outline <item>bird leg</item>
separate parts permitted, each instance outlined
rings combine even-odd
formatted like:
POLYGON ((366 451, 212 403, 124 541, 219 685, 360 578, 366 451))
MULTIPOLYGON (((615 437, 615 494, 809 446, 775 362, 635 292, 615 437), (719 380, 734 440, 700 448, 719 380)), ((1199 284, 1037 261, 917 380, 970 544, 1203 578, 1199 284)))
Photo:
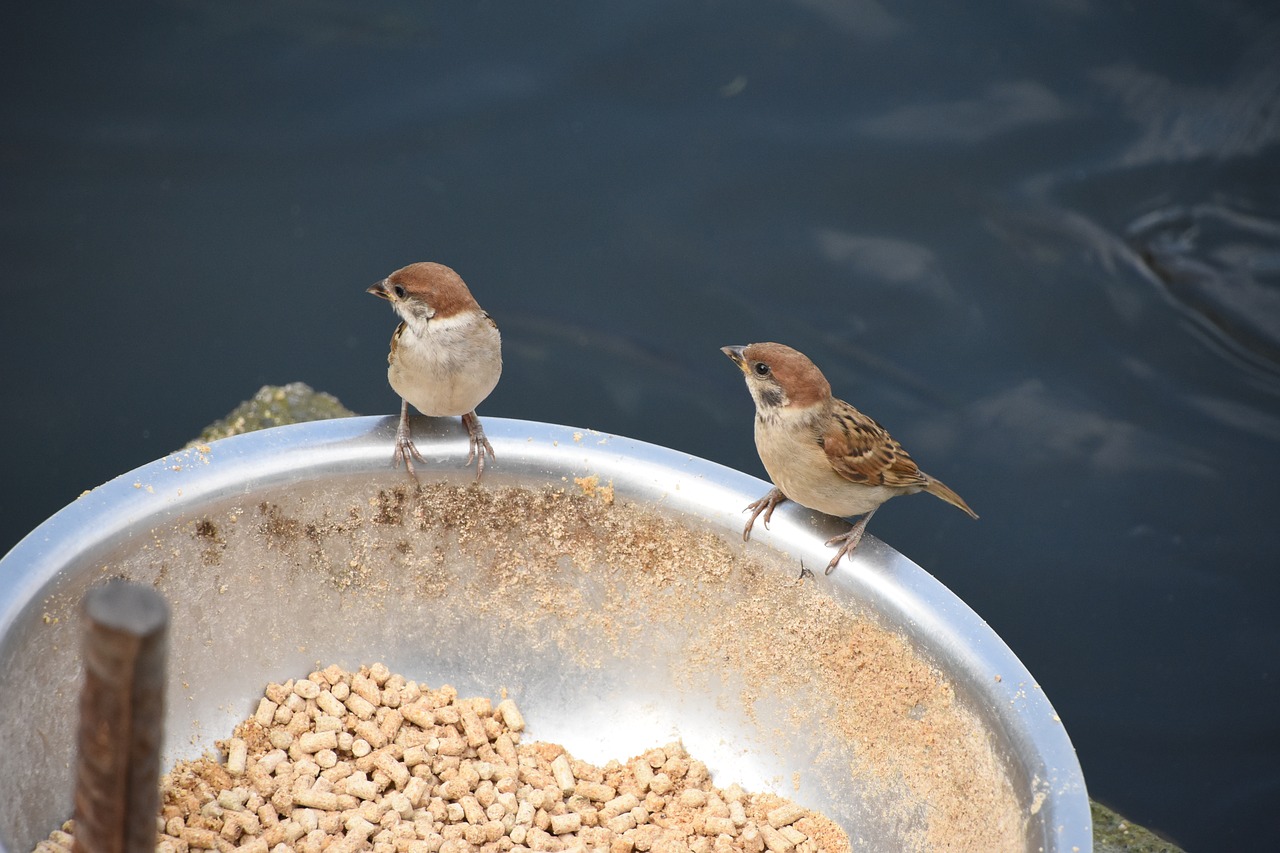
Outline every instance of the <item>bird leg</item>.
POLYGON ((484 468, 486 452, 492 460, 497 460, 493 448, 485 435, 483 428, 475 412, 472 411, 462 416, 462 423, 467 428, 469 436, 469 452, 466 464, 470 465, 475 459, 477 467, 477 482, 481 478, 484 468))
POLYGON ((864 533, 867 523, 877 510, 873 509, 855 522, 849 531, 831 538, 825 544, 830 547, 839 543, 842 546, 826 567, 825 574, 830 574, 842 558, 847 554, 852 554, 857 547, 864 533))
POLYGON ((751 515, 744 528, 743 535, 743 541, 749 541, 752 528, 758 516, 765 514, 762 522, 767 530, 772 513, 777 506, 788 499, 776 486, 764 497, 748 505, 742 512, 751 511, 751 515))
POLYGON ((408 473, 416 479, 416 474, 413 463, 413 458, 425 463, 424 459, 416 448, 412 441, 409 421, 407 400, 402 398, 401 413, 396 435, 395 448, 393 455, 393 467, 398 467, 401 461, 405 463, 408 473))

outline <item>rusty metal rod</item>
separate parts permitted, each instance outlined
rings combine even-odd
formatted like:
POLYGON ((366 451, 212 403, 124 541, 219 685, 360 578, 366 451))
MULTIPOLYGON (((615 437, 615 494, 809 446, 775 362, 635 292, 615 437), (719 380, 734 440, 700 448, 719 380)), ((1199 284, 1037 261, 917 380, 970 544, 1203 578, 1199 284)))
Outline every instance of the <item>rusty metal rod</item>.
POLYGON ((82 655, 85 678, 81 693, 75 801, 74 853, 153 853, 156 845, 156 823, 159 812, 159 768, 163 721, 169 611, 163 597, 150 587, 114 579, 87 592, 82 605, 85 628, 82 655))

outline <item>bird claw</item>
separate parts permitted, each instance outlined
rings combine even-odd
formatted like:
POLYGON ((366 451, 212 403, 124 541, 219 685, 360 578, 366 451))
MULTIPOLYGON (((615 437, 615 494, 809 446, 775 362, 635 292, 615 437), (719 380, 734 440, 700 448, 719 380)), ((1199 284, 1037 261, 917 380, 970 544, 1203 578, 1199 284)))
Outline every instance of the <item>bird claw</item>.
MULTIPOLYGON (((416 471, 413 464, 414 459, 420 462, 426 461, 413 443, 407 408, 407 401, 402 401, 401 415, 395 438, 395 448, 393 454, 393 467, 398 468, 402 460, 409 474, 416 480, 416 471)), ((483 472, 486 452, 491 459, 497 460, 492 446, 485 435, 483 428, 473 411, 462 416, 463 425, 467 428, 469 437, 469 452, 466 463, 469 467, 475 460, 477 467, 476 479, 479 480, 483 472)))
POLYGON ((402 459, 409 474, 416 478, 416 473, 413 463, 413 458, 420 462, 426 462, 411 440, 407 436, 402 439, 397 437, 396 446, 393 455, 393 468, 398 468, 402 459))
POLYGON ((840 548, 828 564, 825 570, 825 574, 830 575, 843 557, 850 555, 856 550, 863 536, 867 523, 876 510, 872 510, 861 517, 846 533, 835 536, 825 542, 828 547, 840 544, 840 548))
POLYGON ((787 497, 776 487, 760 499, 753 502, 744 508, 743 512, 751 511, 751 515, 746 524, 743 531, 743 542, 750 540, 750 533, 757 518, 763 513, 762 523, 767 530, 774 509, 781 503, 787 500, 787 497))
POLYGON ((492 446, 485 435, 482 425, 473 411, 462 416, 463 425, 467 428, 469 437, 469 451, 466 463, 469 467, 474 460, 477 469, 476 480, 480 481, 484 469, 486 452, 492 460, 496 461, 496 455, 492 446))
POLYGON ((424 458, 417 449, 412 440, 407 411, 407 405, 402 405, 402 412, 395 439, 395 448, 393 454, 393 468, 398 468, 401 461, 405 464, 408 473, 416 480, 416 473, 413 463, 414 459, 421 462, 425 462, 424 458))
POLYGON ((824 574, 829 575, 833 571, 840 561, 846 554, 850 554, 856 549, 860 536, 855 537, 847 535, 834 537, 826 542, 826 546, 831 546, 843 540, 843 544, 825 568, 824 574))

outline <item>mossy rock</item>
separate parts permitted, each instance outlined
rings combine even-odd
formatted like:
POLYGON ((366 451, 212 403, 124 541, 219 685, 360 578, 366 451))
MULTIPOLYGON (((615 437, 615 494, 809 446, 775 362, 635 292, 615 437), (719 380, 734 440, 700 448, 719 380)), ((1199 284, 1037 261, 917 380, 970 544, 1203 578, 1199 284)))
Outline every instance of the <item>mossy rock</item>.
POLYGON ((355 416, 355 413, 343 406, 337 398, 329 394, 316 391, 301 381, 281 386, 264 386, 250 399, 242 403, 224 418, 206 427, 196 439, 189 443, 187 447, 269 427, 312 421, 355 416))
POLYGON ((1090 800, 1093 826, 1094 853, 1184 853, 1180 847, 1159 837, 1142 827, 1127 820, 1122 816, 1103 805, 1090 800))

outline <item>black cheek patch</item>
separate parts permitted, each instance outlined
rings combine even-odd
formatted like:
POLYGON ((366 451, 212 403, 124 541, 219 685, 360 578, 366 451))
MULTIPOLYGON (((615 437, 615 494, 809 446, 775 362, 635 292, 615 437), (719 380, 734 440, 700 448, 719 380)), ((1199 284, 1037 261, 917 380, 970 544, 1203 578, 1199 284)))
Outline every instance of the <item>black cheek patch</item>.
POLYGON ((781 390, 777 388, 771 387, 761 391, 761 401, 766 405, 772 407, 779 407, 783 404, 784 396, 781 390))

